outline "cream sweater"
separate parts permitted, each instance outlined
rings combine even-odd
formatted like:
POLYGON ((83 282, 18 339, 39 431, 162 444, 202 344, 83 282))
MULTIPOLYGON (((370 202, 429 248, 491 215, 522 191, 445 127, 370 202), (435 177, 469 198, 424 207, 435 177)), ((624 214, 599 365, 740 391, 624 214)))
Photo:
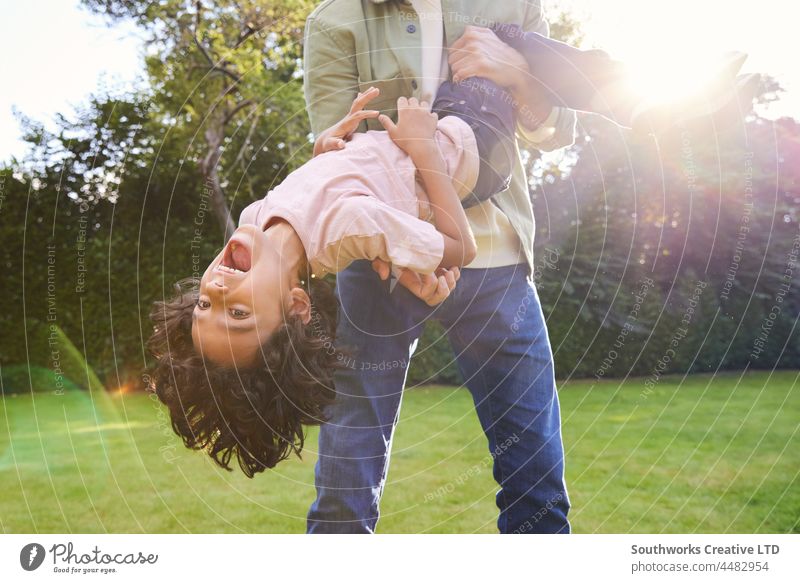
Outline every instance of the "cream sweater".
MULTIPOLYGON (((508 218, 490 199, 481 204, 470 208, 466 212, 477 243, 478 252, 476 258, 468 267, 475 268, 490 268, 517 264, 525 261, 520 241, 508 218)), ((419 17, 422 51, 422 75, 420 91, 420 98, 432 103, 441 83, 449 77, 449 66, 443 40, 444 34, 441 0, 410 0, 419 17)), ((521 128, 529 138, 540 139, 555 126, 556 109, 543 126, 533 132, 521 128)))

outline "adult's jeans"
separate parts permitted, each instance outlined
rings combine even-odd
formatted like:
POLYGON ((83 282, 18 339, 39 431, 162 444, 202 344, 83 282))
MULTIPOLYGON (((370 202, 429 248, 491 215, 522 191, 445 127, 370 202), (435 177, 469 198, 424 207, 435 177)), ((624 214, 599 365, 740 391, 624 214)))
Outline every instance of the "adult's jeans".
POLYGON ((555 387, 552 354, 538 297, 526 264, 486 269, 464 269, 459 283, 449 298, 438 307, 430 308, 399 285, 392 294, 366 261, 356 262, 338 276, 337 289, 341 302, 338 343, 354 352, 348 366, 336 374, 337 398, 328 410, 329 421, 321 427, 315 477, 318 496, 309 510, 308 533, 374 533, 379 517, 379 503, 387 478, 393 434, 399 416, 408 363, 426 318, 436 318, 445 326, 461 372, 472 397, 493 459, 493 475, 500 487, 495 499, 500 512, 497 524, 500 533, 569 533, 569 501, 564 478, 564 461, 558 396, 555 387))

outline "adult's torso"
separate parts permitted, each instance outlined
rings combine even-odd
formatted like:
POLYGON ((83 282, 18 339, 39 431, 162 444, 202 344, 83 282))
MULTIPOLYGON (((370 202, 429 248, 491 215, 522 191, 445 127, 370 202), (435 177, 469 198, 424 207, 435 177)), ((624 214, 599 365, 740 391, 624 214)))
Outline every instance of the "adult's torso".
MULTIPOLYGON (((358 90, 363 91, 373 86, 381 89, 380 94, 369 106, 395 118, 397 97, 410 95, 421 99, 422 85, 422 56, 424 48, 421 39, 422 21, 426 16, 415 11, 410 0, 325 0, 314 10, 314 17, 335 28, 337 37, 343 40, 343 58, 352 58, 358 73, 358 90)), ((534 222, 525 172, 518 156, 509 188, 483 204, 469 209, 468 218, 478 241, 479 255, 471 267, 493 267, 526 261, 532 265, 534 222)), ((462 35, 467 25, 488 26, 496 22, 524 24, 526 14, 540 11, 539 3, 523 0, 441 0, 445 44, 450 45, 462 35)), ((376 120, 368 120, 365 128, 380 130, 383 126, 376 120)))
MULTIPOLYGON (((354 55, 359 75, 359 91, 374 86, 381 88, 381 95, 370 104, 378 109, 394 112, 397 98, 404 95, 418 97, 421 86, 422 64, 421 20, 426 16, 415 11, 410 0, 327 0, 319 5, 315 12, 326 10, 335 11, 337 26, 345 27, 351 32, 355 50, 354 55)), ((488 26, 495 22, 510 22, 522 24, 527 2, 516 0, 441 0, 445 45, 449 46, 462 35, 467 25, 488 26)), ((369 120, 367 129, 382 129, 377 120, 369 120)))

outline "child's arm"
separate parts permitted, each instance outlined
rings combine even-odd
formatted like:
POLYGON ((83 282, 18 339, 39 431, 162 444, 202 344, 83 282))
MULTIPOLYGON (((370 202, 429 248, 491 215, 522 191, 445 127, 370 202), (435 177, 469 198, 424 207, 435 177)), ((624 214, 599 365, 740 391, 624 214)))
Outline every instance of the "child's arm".
POLYGON ((426 102, 419 103, 415 98, 407 99, 401 96, 398 100, 398 121, 395 125, 387 115, 380 115, 379 120, 386 129, 393 141, 411 157, 421 177, 433 211, 437 230, 444 236, 444 252, 440 267, 465 266, 475 258, 477 247, 463 208, 448 173, 444 159, 434 139, 434 134, 438 125, 438 116, 431 112, 426 102))
POLYGON ((344 118, 318 135, 315 141, 313 151, 313 157, 332 150, 339 150, 345 147, 345 142, 349 141, 361 122, 366 119, 378 117, 380 112, 376 110, 367 110, 363 108, 381 92, 375 87, 371 87, 363 93, 359 93, 353 102, 349 111, 344 118))

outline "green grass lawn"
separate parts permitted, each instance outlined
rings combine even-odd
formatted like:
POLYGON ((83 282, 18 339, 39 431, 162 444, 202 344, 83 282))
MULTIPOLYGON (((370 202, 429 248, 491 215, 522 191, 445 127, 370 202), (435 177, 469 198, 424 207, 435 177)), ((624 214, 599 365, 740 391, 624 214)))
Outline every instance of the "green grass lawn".
MULTIPOLYGON (((560 387, 569 490, 573 508, 570 516, 575 532, 800 532, 800 373, 787 371, 774 373, 731 374, 662 379, 654 393, 643 395, 643 380, 568 383, 560 387)), ((240 474, 221 471, 202 454, 184 450, 170 429, 162 409, 145 394, 100 396, 94 405, 88 392, 4 398, 0 409, 0 531, 9 532, 304 532, 306 510, 314 498, 313 475, 317 431, 312 431, 305 459, 285 462, 276 470, 249 480, 240 474)), ((466 389, 435 387, 406 391, 378 528, 382 532, 495 532, 496 509, 488 450, 466 389)))

